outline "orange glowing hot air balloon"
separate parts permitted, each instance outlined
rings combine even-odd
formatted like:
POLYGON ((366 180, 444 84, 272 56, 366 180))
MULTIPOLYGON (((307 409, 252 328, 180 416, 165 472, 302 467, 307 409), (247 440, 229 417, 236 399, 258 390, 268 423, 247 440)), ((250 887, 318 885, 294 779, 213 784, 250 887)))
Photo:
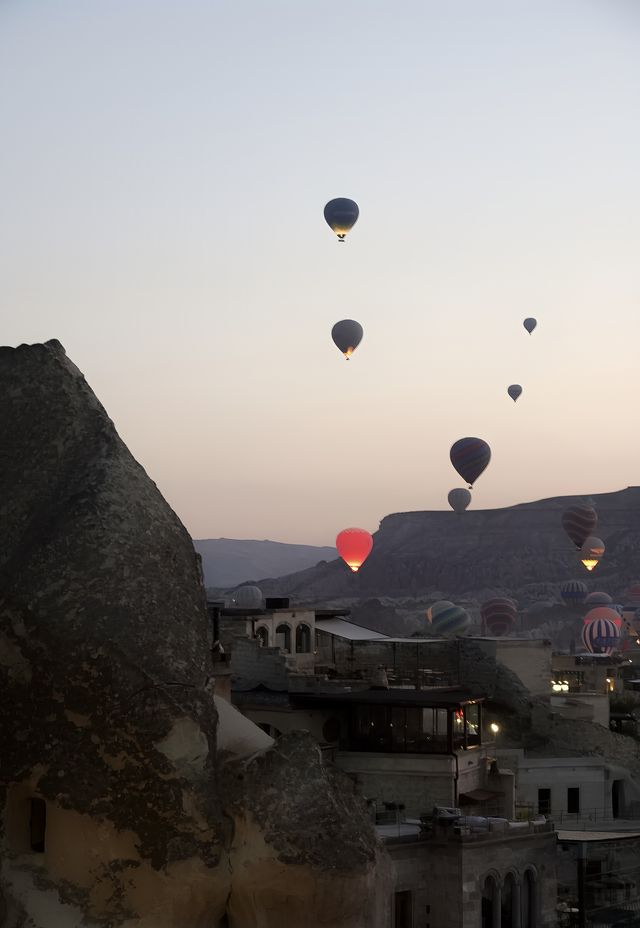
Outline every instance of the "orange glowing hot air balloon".
POLYGON ((369 555, 373 546, 373 538, 369 532, 360 528, 346 528, 337 535, 336 542, 336 547, 340 556, 353 572, 357 572, 369 555))

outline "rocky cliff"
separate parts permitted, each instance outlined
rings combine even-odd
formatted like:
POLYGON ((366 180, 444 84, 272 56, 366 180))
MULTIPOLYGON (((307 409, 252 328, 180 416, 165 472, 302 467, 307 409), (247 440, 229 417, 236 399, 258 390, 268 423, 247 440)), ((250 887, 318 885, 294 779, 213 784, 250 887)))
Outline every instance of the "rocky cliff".
POLYGON ((442 511, 399 513, 385 517, 374 537, 373 551, 357 575, 353 575, 339 559, 277 579, 262 580, 259 584, 266 595, 290 595, 300 602, 319 602, 350 599, 361 600, 373 597, 418 597, 479 599, 500 593, 514 595, 522 606, 554 594, 562 581, 575 577, 585 580, 591 589, 604 589, 616 595, 640 574, 637 557, 640 550, 640 486, 589 497, 599 516, 597 533, 606 543, 606 557, 590 576, 578 561, 576 549, 563 530, 559 519, 566 506, 584 501, 578 497, 558 497, 496 510, 471 510, 461 514, 442 511))
MULTIPOLYGON (((323 925, 358 928, 386 924, 386 899, 376 897, 374 885, 386 896, 388 867, 349 783, 325 773, 314 748, 300 735, 285 750, 259 741, 255 756, 239 758, 217 746, 209 631, 200 566, 187 532, 119 438, 103 408, 58 342, 0 350, 0 808, 0 927, 5 928, 182 928, 323 925), (326 908, 323 896, 329 881, 343 898, 360 903, 326 908), (302 896, 293 922, 285 917, 292 884, 302 896)), ((228 731, 223 744, 237 743, 228 731)))

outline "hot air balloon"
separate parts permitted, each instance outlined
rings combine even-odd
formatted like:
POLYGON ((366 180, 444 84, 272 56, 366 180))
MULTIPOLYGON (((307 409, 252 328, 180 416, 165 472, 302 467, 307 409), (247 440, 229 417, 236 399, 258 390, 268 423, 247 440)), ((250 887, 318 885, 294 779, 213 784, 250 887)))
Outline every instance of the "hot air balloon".
POLYGON ((603 541, 595 536, 590 536, 585 539, 580 551, 580 560, 587 570, 592 571, 597 565, 604 554, 605 550, 605 545, 603 541))
POLYGON ((479 438, 467 437, 455 442, 450 450, 450 460, 456 470, 469 485, 469 489, 473 489, 473 483, 483 472, 489 464, 491 457, 491 449, 487 442, 479 438))
POLYGON ((561 517, 561 522, 564 529, 567 534, 577 547, 581 548, 588 536, 593 532, 597 525, 597 513, 592 507, 586 506, 570 506, 563 513, 561 517))
POLYGON ((598 619, 583 625, 582 631, 582 641, 587 651, 591 653, 598 654, 610 655, 619 644, 620 636, 620 630, 617 625, 607 619, 598 619))
POLYGON ((449 636, 460 635, 463 631, 467 629, 471 622, 469 615, 463 608, 448 601, 438 601, 431 606, 427 611, 427 618, 431 625, 433 632, 438 635, 449 636))
POLYGON ((583 624, 587 624, 600 619, 604 619, 613 622, 619 629, 622 625, 622 619, 619 613, 615 608, 608 606, 598 606, 588 611, 584 618, 583 624))
POLYGON ((345 319, 334 324, 331 334, 333 341, 348 361, 353 352, 359 344, 363 336, 363 328, 356 320, 345 319))
POLYGON ((460 513, 464 512, 471 502, 471 493, 465 488, 455 488, 450 491, 448 495, 448 502, 451 507, 456 513, 460 513))
POLYGON ((524 320, 523 325, 527 332, 531 334, 537 325, 537 321, 534 317, 529 317, 524 320))
POLYGON ((341 242, 344 242, 345 236, 352 228, 358 220, 359 214, 359 209, 357 204, 353 200, 346 198, 336 198, 328 202, 324 208, 324 217, 330 228, 334 231, 341 242))
POLYGON ((357 572, 370 554, 373 546, 373 538, 369 532, 360 528, 347 528, 338 534, 336 540, 336 547, 339 555, 353 572, 357 572))
POLYGON ((505 597, 495 597, 483 603, 481 607, 481 616, 483 624, 487 631, 493 636, 498 637, 509 633, 515 625, 517 618, 517 607, 514 601, 505 597))
POLYGON ((508 395, 512 398, 515 403, 519 397, 522 393, 522 386, 518 384, 513 384, 508 387, 508 395))
POLYGON ((572 580, 564 582, 560 589, 560 593, 561 597, 566 604, 580 604, 586 599, 588 591, 587 586, 581 581, 572 580))
POLYGON ((598 605, 610 605, 613 601, 611 596, 605 592, 595 591, 588 594, 584 602, 587 605, 595 606, 598 605))

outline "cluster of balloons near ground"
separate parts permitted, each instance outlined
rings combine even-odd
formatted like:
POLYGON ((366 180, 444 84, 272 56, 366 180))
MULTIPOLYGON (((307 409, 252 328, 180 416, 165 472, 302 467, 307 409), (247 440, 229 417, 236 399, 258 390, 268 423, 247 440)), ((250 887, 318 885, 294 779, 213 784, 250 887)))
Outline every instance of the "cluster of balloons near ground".
POLYGON ((586 585, 581 581, 572 580, 563 584, 560 591, 563 601, 570 606, 586 605, 591 607, 584 617, 581 632, 582 643, 587 651, 595 654, 610 655, 622 645, 624 632, 639 643, 640 597, 640 583, 633 583, 624 594, 625 605, 614 604, 613 598, 605 591, 596 591, 588 593, 586 585))

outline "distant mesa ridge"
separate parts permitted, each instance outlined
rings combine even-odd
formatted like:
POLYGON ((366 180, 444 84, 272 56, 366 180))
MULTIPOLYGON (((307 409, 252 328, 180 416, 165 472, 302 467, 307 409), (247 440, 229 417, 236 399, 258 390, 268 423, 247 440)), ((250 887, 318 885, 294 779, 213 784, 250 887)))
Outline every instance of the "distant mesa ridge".
POLYGON ((316 565, 320 561, 338 557, 335 548, 331 547, 292 544, 263 540, 218 538, 194 540, 195 549, 201 555, 206 587, 232 587, 245 581, 284 575, 316 565))
POLYGON ((493 510, 467 510, 462 516, 448 510, 395 513, 384 517, 374 537, 374 550, 358 575, 352 575, 338 559, 334 548, 312 549, 316 563, 280 576, 250 570, 241 579, 258 581, 264 594, 289 596, 297 602, 317 603, 334 599, 381 597, 422 597, 439 590, 440 598, 471 596, 490 589, 517 597, 522 589, 559 584, 571 578, 583 579, 592 588, 615 592, 623 589, 640 574, 640 486, 631 486, 619 491, 585 496, 560 496, 493 510), (607 554, 591 578, 580 564, 574 546, 565 533, 560 522, 563 510, 570 505, 584 504, 586 499, 598 511, 598 532, 606 544, 607 554), (329 563, 317 564, 321 558, 329 563))

